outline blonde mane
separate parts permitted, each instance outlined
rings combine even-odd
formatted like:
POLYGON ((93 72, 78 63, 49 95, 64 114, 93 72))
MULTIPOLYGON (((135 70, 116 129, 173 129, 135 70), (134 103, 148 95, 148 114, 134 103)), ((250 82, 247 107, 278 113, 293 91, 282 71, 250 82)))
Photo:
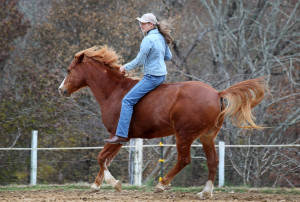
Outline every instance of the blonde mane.
POLYGON ((109 66, 115 68, 119 69, 122 65, 118 64, 120 63, 120 55, 119 55, 115 52, 113 48, 109 47, 106 45, 102 46, 95 46, 88 49, 83 50, 75 54, 75 58, 77 58, 81 56, 83 54, 88 57, 100 62, 101 63, 109 66))

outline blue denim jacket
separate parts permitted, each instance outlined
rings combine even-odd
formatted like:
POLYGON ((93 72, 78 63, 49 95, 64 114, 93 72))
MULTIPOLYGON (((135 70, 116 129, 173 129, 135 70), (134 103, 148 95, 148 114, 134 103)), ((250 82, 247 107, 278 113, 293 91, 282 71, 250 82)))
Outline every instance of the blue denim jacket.
POLYGON ((164 38, 159 32, 157 29, 154 29, 149 31, 147 36, 143 39, 141 44, 140 46, 140 50, 136 58, 130 62, 124 65, 125 69, 127 70, 131 70, 136 68, 142 65, 144 65, 144 75, 148 75, 146 74, 157 76, 162 76, 167 74, 165 61, 167 60, 171 60, 172 56, 172 54, 164 38))

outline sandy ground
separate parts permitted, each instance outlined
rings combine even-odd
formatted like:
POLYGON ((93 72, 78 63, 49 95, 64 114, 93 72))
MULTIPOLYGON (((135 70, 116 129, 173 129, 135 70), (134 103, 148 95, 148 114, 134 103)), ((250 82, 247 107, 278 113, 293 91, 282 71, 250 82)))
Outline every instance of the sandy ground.
MULTIPOLYGON (((4 191, 0 192, 0 201, 3 202, 11 201, 34 202, 49 202, 76 201, 125 201, 130 202, 149 201, 153 202, 170 201, 199 201, 196 194, 197 193, 164 192, 162 193, 155 193, 147 191, 131 191, 125 190, 120 193, 115 191, 105 190, 101 190, 96 193, 89 193, 88 191, 76 190, 51 190, 49 191, 4 191)), ((201 200, 204 201, 260 201, 265 202, 278 201, 285 202, 300 201, 300 195, 286 194, 272 194, 252 193, 250 191, 246 193, 220 192, 214 192, 213 199, 209 200, 201 200)))

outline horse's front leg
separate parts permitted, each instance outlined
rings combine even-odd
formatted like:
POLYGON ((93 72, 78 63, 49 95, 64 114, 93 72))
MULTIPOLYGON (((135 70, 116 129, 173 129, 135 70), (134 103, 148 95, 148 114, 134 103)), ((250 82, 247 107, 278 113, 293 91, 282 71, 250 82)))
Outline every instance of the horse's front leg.
POLYGON ((104 178, 104 169, 100 168, 97 176, 92 186, 91 187, 91 192, 97 192, 99 191, 104 178))
POLYGON ((104 180, 118 191, 122 191, 121 183, 112 176, 107 168, 110 163, 115 155, 116 155, 121 148, 122 146, 122 144, 106 144, 98 156, 98 163, 100 167, 99 173, 98 174, 92 186, 91 187, 91 191, 94 192, 95 192, 100 190, 100 187, 103 181, 103 179, 106 179, 104 180))

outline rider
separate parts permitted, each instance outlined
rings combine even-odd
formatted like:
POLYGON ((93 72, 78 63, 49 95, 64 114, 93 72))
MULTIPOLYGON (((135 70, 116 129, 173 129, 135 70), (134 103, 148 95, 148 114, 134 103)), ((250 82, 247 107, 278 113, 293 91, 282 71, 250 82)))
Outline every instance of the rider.
POLYGON ((120 72, 125 73, 125 70, 128 71, 136 68, 144 64, 144 75, 143 79, 138 82, 125 96, 122 101, 122 105, 118 124, 117 128, 116 135, 109 139, 105 140, 105 142, 114 144, 119 143, 123 143, 128 141, 128 133, 134 105, 145 95, 157 87, 164 82, 166 73, 167 74, 165 61, 171 60, 172 56, 171 52, 168 46, 173 40, 170 34, 171 30, 169 22, 167 21, 158 22, 155 16, 151 13, 147 13, 140 18, 135 18, 139 21, 143 34, 147 35, 142 41, 140 46, 140 50, 136 58, 130 62, 120 67, 120 72))

